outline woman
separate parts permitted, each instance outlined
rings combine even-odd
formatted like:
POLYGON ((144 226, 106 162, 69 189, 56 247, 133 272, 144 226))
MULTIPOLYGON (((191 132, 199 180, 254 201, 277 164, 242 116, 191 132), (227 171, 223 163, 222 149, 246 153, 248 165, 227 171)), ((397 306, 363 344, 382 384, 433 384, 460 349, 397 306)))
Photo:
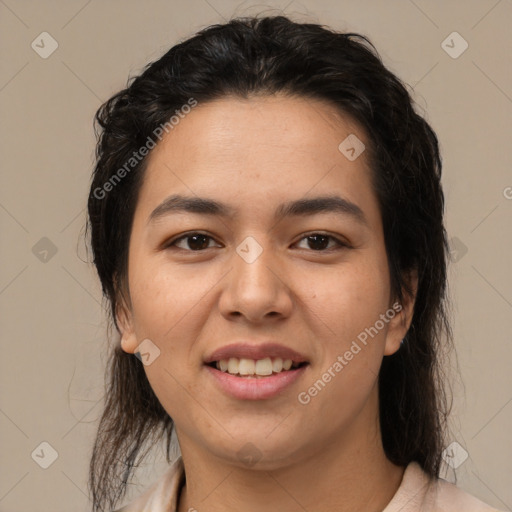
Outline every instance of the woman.
POLYGON ((105 406, 89 468, 94 510, 112 510, 123 497, 132 471, 158 439, 166 440, 168 463, 173 429, 182 453, 160 480, 121 511, 331 511, 490 511, 491 507, 438 478, 448 409, 443 389, 441 359, 452 339, 446 304, 448 246, 443 221, 444 201, 438 140, 428 123, 416 113, 406 87, 384 66, 369 40, 357 34, 340 34, 315 24, 299 24, 281 16, 238 19, 208 28, 171 49, 101 107, 96 116, 101 130, 89 202, 89 224, 94 260, 119 338, 112 352, 105 406))

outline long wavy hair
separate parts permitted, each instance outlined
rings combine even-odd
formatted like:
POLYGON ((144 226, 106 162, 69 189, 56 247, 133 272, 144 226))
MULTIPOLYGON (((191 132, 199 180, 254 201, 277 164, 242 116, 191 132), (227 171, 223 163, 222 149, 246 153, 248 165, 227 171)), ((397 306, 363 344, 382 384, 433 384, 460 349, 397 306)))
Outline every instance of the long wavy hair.
MULTIPOLYGON (((399 301, 412 293, 406 278, 410 270, 417 270, 418 284, 413 317, 403 345, 394 355, 384 357, 379 376, 380 423, 385 454, 393 463, 403 466, 416 460, 431 477, 438 476, 449 409, 442 356, 453 343, 448 311, 447 282, 448 241, 443 223, 444 197, 441 185, 441 160, 437 137, 423 116, 417 113, 406 85, 385 67, 380 56, 368 38, 356 33, 340 33, 316 23, 297 23, 284 16, 241 17, 206 28, 173 47, 159 59, 148 64, 138 76, 129 78, 126 88, 114 95, 99 108, 94 119, 97 139, 96 158, 89 195, 86 234, 90 231, 91 247, 109 317, 109 327, 120 331, 115 317, 122 300, 131 305, 127 283, 128 247, 135 208, 148 157, 141 158, 120 180, 114 178, 152 134, 192 98, 201 103, 228 96, 247 98, 254 94, 281 93, 327 101, 342 114, 360 123, 370 141, 366 152, 371 169, 372 186, 377 197, 382 218, 392 291, 399 301)), ((173 422, 156 397, 146 377, 142 361, 120 349, 119 338, 111 345, 106 372, 105 402, 90 461, 89 482, 95 512, 111 510, 125 495, 131 475, 158 439, 166 444, 166 458, 169 463, 173 422)))

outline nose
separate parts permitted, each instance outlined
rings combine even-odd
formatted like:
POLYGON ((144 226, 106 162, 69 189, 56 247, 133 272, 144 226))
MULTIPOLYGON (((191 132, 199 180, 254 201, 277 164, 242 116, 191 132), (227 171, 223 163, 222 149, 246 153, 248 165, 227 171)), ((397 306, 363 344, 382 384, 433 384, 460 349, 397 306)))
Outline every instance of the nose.
POLYGON ((264 248, 260 255, 253 261, 245 259, 238 253, 234 252, 232 260, 232 270, 227 274, 224 287, 219 300, 219 309, 226 318, 232 320, 236 317, 245 317, 249 322, 260 323, 272 318, 276 320, 290 316, 293 303, 291 290, 289 286, 289 278, 269 248, 264 248))

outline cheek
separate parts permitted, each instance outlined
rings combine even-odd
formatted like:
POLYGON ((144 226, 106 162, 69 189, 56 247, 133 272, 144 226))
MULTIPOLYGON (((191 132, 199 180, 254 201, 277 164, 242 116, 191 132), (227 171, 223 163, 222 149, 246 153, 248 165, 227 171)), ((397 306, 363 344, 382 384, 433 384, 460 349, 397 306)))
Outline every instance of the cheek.
POLYGON ((136 325, 139 334, 146 337, 153 337, 161 342, 167 341, 175 335, 173 330, 179 330, 194 320, 194 312, 201 300, 205 292, 205 282, 196 276, 188 278, 179 268, 171 268, 169 264, 165 264, 147 259, 144 264, 134 265, 138 270, 132 277, 130 289, 136 325))
POLYGON ((191 356, 195 340, 199 337, 202 323, 200 302, 204 299, 205 289, 209 289, 205 281, 197 276, 188 276, 178 269, 146 257, 143 262, 140 253, 133 256, 133 271, 130 275, 130 293, 133 305, 135 333, 139 341, 148 338, 158 347, 159 353, 152 363, 144 367, 149 382, 157 397, 168 412, 186 409, 188 405, 186 398, 191 391, 190 374, 197 371, 197 361, 191 356))
POLYGON ((388 308, 387 300, 388 296, 387 278, 378 265, 370 263, 358 266, 354 265, 333 272, 329 281, 316 283, 314 290, 317 311, 322 320, 322 324, 329 327, 321 329, 326 335, 319 339, 318 364, 306 384, 307 388, 303 389, 302 402, 309 401, 310 412, 324 418, 334 431, 342 425, 348 424, 366 404, 377 382, 379 370, 382 360, 387 330, 387 323, 383 328, 374 330, 376 323, 388 308))
POLYGON ((356 338, 358 334, 373 325, 388 308, 389 288, 388 276, 380 261, 375 258, 361 258, 350 265, 342 266, 336 269, 330 269, 323 279, 308 284, 314 291, 315 298, 312 302, 320 313, 321 317, 330 328, 332 336, 340 340, 348 341, 356 338))

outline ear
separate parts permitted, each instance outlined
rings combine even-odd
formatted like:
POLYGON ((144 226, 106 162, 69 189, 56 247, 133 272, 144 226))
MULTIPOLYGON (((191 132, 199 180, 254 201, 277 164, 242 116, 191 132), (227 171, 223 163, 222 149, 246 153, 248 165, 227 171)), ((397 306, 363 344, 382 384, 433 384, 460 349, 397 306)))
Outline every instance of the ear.
POLYGON ((116 320, 121 332, 121 347, 125 352, 133 354, 138 344, 135 332, 132 311, 126 305, 122 298, 116 309, 116 320))
POLYGON ((396 313, 390 321, 386 337, 384 355, 391 355, 398 351, 401 345, 401 342, 405 336, 411 324, 414 311, 414 306, 416 298, 418 283, 418 276, 415 268, 406 276, 407 284, 413 293, 411 297, 405 289, 403 292, 403 303, 399 304, 396 300, 389 308, 396 313))

